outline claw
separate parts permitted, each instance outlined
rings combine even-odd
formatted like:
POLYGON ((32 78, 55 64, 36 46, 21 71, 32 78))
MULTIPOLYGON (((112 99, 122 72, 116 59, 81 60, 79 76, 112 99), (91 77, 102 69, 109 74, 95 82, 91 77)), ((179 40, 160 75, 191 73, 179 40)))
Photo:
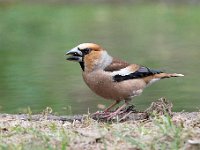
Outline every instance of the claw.
POLYGON ((96 112, 90 115, 93 115, 91 116, 100 115, 106 115, 110 113, 111 112, 105 111, 98 111, 96 112))
POLYGON ((112 113, 108 116, 107 120, 111 120, 118 115, 118 113, 114 113, 116 112, 112 113))

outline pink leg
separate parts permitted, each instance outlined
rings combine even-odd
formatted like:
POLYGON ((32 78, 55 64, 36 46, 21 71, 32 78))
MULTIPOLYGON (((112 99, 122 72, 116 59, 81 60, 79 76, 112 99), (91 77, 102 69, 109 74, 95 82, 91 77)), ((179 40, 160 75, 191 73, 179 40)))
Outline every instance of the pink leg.
POLYGON ((119 103, 119 101, 115 101, 114 103, 109 106, 109 107, 104 110, 104 112, 107 112, 117 104, 119 103))
MULTIPOLYGON (((102 112, 105 113, 109 113, 107 112, 117 104, 120 102, 118 101, 116 101, 113 103, 107 108, 102 112)), ((102 113, 98 111, 92 114, 93 115, 97 115, 102 114, 102 113)))
POLYGON ((108 117, 108 121, 109 120, 119 114, 121 110, 125 108, 128 104, 128 102, 126 100, 125 103, 114 112, 110 114, 106 117, 108 117))

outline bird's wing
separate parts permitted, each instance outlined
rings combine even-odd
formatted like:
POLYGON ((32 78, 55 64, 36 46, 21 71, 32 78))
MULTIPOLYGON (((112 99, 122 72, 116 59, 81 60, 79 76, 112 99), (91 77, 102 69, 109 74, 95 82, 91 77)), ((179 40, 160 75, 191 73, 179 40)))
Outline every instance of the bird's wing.
POLYGON ((104 71, 111 72, 118 71, 129 66, 130 64, 124 61, 118 60, 120 59, 113 58, 112 63, 105 68, 104 71))
POLYGON ((136 79, 143 78, 157 74, 163 73, 161 72, 163 71, 151 69, 143 66, 139 66, 139 65, 134 64, 132 65, 131 65, 118 71, 114 71, 112 74, 113 76, 113 80, 116 82, 120 82, 125 80, 136 79))

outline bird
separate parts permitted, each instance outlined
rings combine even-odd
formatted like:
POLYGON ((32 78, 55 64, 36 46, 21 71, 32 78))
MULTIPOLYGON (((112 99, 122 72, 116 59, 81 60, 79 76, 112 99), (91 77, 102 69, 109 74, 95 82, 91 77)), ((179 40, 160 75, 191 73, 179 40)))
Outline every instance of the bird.
POLYGON ((121 110, 127 107, 127 106, 134 97, 141 95, 145 88, 159 80, 162 79, 174 77, 183 77, 183 74, 173 73, 166 73, 162 71, 136 64, 129 63, 120 59, 112 57, 107 51, 99 45, 94 43, 82 43, 66 52, 68 62, 69 61, 73 61, 79 63, 82 70, 82 75, 83 79, 89 88, 95 93, 105 99, 113 100, 112 104, 103 111, 108 112, 115 106, 122 101, 125 103, 115 111, 109 114, 109 118, 113 117, 119 114, 121 110))

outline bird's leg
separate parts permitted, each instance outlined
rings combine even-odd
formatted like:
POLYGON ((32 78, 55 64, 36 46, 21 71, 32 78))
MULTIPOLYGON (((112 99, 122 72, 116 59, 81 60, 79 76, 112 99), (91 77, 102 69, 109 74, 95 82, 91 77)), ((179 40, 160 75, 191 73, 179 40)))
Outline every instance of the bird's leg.
POLYGON ((119 103, 119 101, 116 101, 113 103, 107 108, 102 112, 96 111, 98 112, 96 112, 91 115, 98 115, 104 113, 108 113, 109 110, 115 106, 115 105, 119 103))
POLYGON ((120 102, 118 101, 116 101, 109 106, 109 107, 104 110, 104 114, 105 113, 107 112, 117 104, 120 102))
POLYGON ((125 108, 128 104, 129 104, 126 100, 125 103, 114 112, 109 114, 107 117, 108 117, 108 121, 109 120, 119 114, 121 110, 125 108))

